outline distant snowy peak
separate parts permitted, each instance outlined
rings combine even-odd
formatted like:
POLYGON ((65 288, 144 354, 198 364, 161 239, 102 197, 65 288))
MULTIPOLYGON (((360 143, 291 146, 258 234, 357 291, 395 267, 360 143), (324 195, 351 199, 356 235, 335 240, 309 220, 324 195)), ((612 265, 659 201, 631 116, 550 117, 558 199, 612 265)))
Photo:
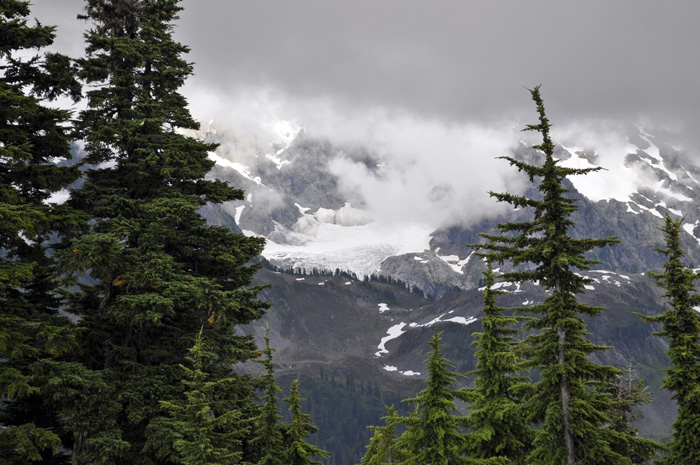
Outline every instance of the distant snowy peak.
POLYGON ((662 216, 656 207, 660 207, 674 214, 682 215, 680 205, 694 201, 693 189, 699 184, 693 172, 697 173, 697 168, 689 168, 680 163, 679 157, 682 147, 663 143, 663 149, 655 142, 656 138, 639 125, 634 138, 637 143, 633 143, 630 137, 623 153, 611 154, 602 154, 579 147, 560 145, 569 156, 561 161, 563 166, 574 168, 604 168, 593 175, 577 175, 570 178, 575 188, 591 201, 616 200, 628 204, 628 212, 637 214, 647 212, 656 216, 662 216))

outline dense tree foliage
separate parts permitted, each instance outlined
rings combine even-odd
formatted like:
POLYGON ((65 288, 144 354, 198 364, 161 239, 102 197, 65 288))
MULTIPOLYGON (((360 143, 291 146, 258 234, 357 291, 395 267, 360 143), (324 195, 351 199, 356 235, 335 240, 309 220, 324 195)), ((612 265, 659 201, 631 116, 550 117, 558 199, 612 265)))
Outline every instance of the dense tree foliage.
MULTIPOLYGON (((263 240, 236 235, 224 228, 208 226, 197 210, 208 202, 242 199, 242 192, 222 182, 204 179, 212 164, 207 153, 215 147, 181 135, 179 128, 198 128, 179 89, 193 69, 182 57, 188 48, 172 39, 173 24, 181 8, 177 0, 87 0, 84 17, 92 25, 86 34, 86 57, 79 61, 81 78, 88 84, 87 107, 80 115, 76 132, 85 142, 86 162, 91 165, 82 188, 73 192, 68 203, 92 218, 89 230, 60 251, 64 271, 70 275, 65 283, 78 286, 70 295, 68 310, 80 318, 84 356, 79 360, 97 385, 105 383, 115 390, 119 409, 105 411, 97 405, 85 405, 80 417, 92 420, 95 425, 72 427, 74 463, 97 463, 87 458, 99 454, 99 463, 112 461, 135 464, 167 463, 176 452, 174 437, 184 433, 170 429, 169 413, 161 401, 180 406, 185 399, 182 364, 202 329, 201 350, 216 356, 207 364, 208 383, 230 378, 230 364, 250 359, 256 351, 252 338, 235 335, 235 327, 261 317, 267 304, 256 300, 259 288, 249 287, 256 268, 245 265, 262 250, 263 240)), ((226 386, 226 401, 217 406, 220 412, 237 412, 246 417, 254 416, 257 407, 252 403, 253 386, 246 376, 235 376, 226 386)), ((86 383, 82 395, 95 388, 86 383)))
POLYGON ((262 352, 263 358, 260 362, 266 371, 260 378, 260 384, 263 391, 263 404, 259 415, 254 422, 254 434, 250 445, 257 452, 257 465, 282 465, 285 448, 281 421, 282 417, 278 405, 278 393, 282 392, 276 381, 273 359, 274 349, 270 347, 269 328, 265 335, 265 348, 262 352))
POLYGON ((485 273, 483 332, 472 334, 475 338, 477 365, 475 370, 469 374, 475 376, 475 388, 465 389, 465 396, 470 405, 470 412, 467 418, 469 427, 474 431, 469 437, 468 449, 471 457, 485 459, 500 457, 507 458, 511 464, 526 464, 525 459, 532 443, 533 431, 529 428, 523 403, 529 387, 529 379, 519 374, 523 369, 524 361, 518 352, 519 342, 516 336, 520 331, 514 326, 522 321, 523 317, 507 315, 506 310, 497 306, 496 297, 504 292, 494 288, 496 276, 493 270, 490 257, 487 253, 484 257, 488 268, 485 273))
POLYGON ((31 54, 53 43, 55 28, 37 23, 29 25, 29 1, 8 0, 0 3, 0 399, 4 400, 0 412, 0 422, 10 427, 0 430, 0 462, 15 463, 48 459, 61 443, 55 420, 57 407, 45 395, 43 378, 39 375, 45 363, 62 363, 64 355, 78 350, 77 330, 68 318, 59 315, 60 300, 57 291, 54 259, 50 257, 49 243, 54 234, 69 234, 82 223, 80 215, 65 206, 52 203, 52 195, 69 186, 79 175, 77 167, 59 166, 71 159, 68 131, 69 112, 51 107, 47 101, 63 94, 78 99, 80 90, 67 57, 55 53, 31 54))
POLYGON ((451 370, 453 366, 441 354, 441 336, 436 329, 433 338, 429 343, 432 349, 430 356, 425 362, 428 373, 427 386, 416 397, 405 400, 416 406, 416 414, 404 419, 407 429, 398 442, 406 457, 401 463, 407 465, 434 464, 440 465, 468 463, 464 457, 465 443, 464 427, 465 417, 458 414, 456 402, 460 397, 456 386, 458 375, 451 370))
POLYGON ((651 322, 661 323, 663 329, 655 334, 667 338, 669 345, 667 353, 670 359, 671 365, 664 380, 664 387, 673 393, 673 398, 678 406, 678 415, 674 424, 673 438, 668 445, 668 456, 658 463, 673 465, 687 465, 700 463, 700 447, 697 442, 700 435, 700 317, 695 309, 700 303, 700 296, 696 292, 694 281, 700 279, 700 275, 687 267, 682 261, 684 253, 680 245, 682 220, 672 220, 667 214, 663 230, 666 240, 665 248, 656 249, 666 257, 663 273, 649 273, 666 292, 664 295, 668 300, 670 308, 660 315, 653 317, 644 317, 651 322))
POLYGON ((173 460, 186 465, 228 465, 240 463, 242 456, 240 445, 248 430, 249 426, 241 416, 239 411, 220 411, 222 404, 225 409, 227 402, 220 397, 225 385, 235 382, 233 377, 209 381, 207 365, 217 358, 204 348, 201 331, 187 357, 190 367, 181 366, 186 376, 182 382, 185 387, 185 399, 169 402, 161 400, 161 405, 170 412, 174 420, 163 419, 164 426, 169 426, 175 437, 174 447, 179 456, 173 460))

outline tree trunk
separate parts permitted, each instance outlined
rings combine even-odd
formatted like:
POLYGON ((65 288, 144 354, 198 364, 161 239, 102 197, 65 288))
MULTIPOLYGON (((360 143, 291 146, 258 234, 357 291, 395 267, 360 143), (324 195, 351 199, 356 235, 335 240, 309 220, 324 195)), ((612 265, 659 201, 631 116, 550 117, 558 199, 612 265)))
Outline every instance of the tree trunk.
MULTIPOLYGON (((569 404, 570 404, 570 393, 566 377, 562 375, 560 381, 560 388, 562 407, 563 430, 564 440, 567 451, 567 465, 575 465, 575 460, 573 438, 570 431, 569 404)), ((557 329, 558 340, 560 348, 558 358, 558 362, 560 366, 563 366, 565 362, 564 351, 566 339, 566 331, 559 325, 557 329)))

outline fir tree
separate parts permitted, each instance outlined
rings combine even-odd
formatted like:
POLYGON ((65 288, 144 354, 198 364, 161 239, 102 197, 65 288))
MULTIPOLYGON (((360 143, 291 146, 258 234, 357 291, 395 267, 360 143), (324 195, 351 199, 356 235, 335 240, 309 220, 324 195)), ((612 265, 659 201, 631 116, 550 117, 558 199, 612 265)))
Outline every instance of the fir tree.
POLYGON ((430 357, 425 361, 428 377, 426 388, 419 393, 417 397, 405 400, 416 405, 416 415, 405 419, 407 430, 398 441, 407 457, 400 463, 406 465, 453 465, 471 462, 463 455, 465 447, 465 437, 463 429, 465 418, 457 414, 456 400, 460 397, 455 386, 459 376, 451 370, 454 366, 441 355, 441 334, 435 329, 434 335, 429 344, 432 349, 430 357))
MULTIPOLYGON (((637 377, 636 371, 632 369, 631 364, 623 374, 618 375, 612 383, 604 389, 610 394, 612 401, 611 409, 608 413, 610 420, 610 428, 617 432, 633 438, 637 436, 638 430, 632 425, 639 415, 634 411, 637 406, 651 402, 651 397, 643 381, 637 377)), ((659 444, 646 441, 642 442, 636 441, 624 441, 615 445, 615 450, 624 456, 630 457, 634 463, 640 463, 651 459, 660 451, 666 449, 659 444)))
POLYGON ((28 23, 29 1, 7 0, 0 3, 0 397, 3 402, 0 415, 0 459, 16 463, 41 460, 49 461, 53 451, 58 451, 61 444, 60 432, 57 428, 55 407, 46 404, 42 383, 35 373, 45 361, 58 360, 78 348, 76 329, 70 320, 59 315, 60 301, 55 283, 55 267, 48 251, 51 236, 69 234, 82 223, 79 215, 66 206, 51 203, 51 195, 72 183, 79 175, 77 167, 57 166, 57 162, 66 162, 71 159, 68 131, 69 112, 49 107, 47 101, 62 95, 79 98, 80 86, 73 77, 69 57, 53 53, 29 56, 32 52, 51 45, 55 36, 53 27, 28 23))
POLYGON ((304 399, 300 397, 298 387, 298 380, 294 380, 291 387, 289 396, 283 400, 289 404, 289 409, 292 413, 292 419, 288 427, 286 440, 288 445, 282 462, 289 465, 319 465, 322 463, 310 457, 318 456, 324 458, 329 457, 327 452, 307 442, 306 438, 317 431, 317 428, 312 424, 310 415, 301 412, 301 403, 304 399))
POLYGON ((397 443, 398 439, 397 430, 397 426, 402 423, 402 420, 393 406, 387 408, 387 416, 383 417, 385 426, 370 426, 374 433, 367 448, 367 450, 359 465, 381 465, 401 462, 402 457, 401 454, 397 449, 397 443))
POLYGON ((276 381, 273 359, 273 354, 275 350, 270 347, 269 327, 265 335, 265 348, 262 352, 264 359, 259 361, 265 369, 265 373, 259 380, 264 393, 264 401, 259 415, 254 422, 255 434, 251 442, 252 447, 257 451, 260 457, 257 461, 257 465, 282 465, 285 450, 280 420, 282 419, 277 402, 277 394, 282 392, 276 381))
POLYGON ((533 465, 590 464, 603 465, 630 464, 630 459, 615 451, 618 444, 641 440, 610 429, 608 414, 612 401, 602 388, 613 381, 620 371, 612 367, 597 365, 588 356, 607 348, 589 342, 583 316, 596 317, 603 308, 580 303, 577 298, 589 280, 575 271, 588 269, 597 262, 585 257, 586 252, 616 243, 617 239, 612 237, 597 239, 588 238, 574 239, 569 232, 575 226, 569 216, 578 208, 564 185, 567 176, 586 174, 601 168, 580 169, 564 168, 553 155, 554 147, 549 135, 550 127, 538 86, 530 91, 539 115, 539 123, 527 126, 525 130, 540 132, 543 142, 534 146, 544 157, 543 165, 536 165, 509 157, 503 157, 535 183, 541 195, 540 199, 508 193, 490 193, 499 201, 508 203, 515 207, 529 207, 535 211, 531 221, 500 224, 498 235, 484 235, 493 254, 492 259, 498 262, 510 261, 515 271, 503 274, 503 279, 516 282, 535 281, 552 293, 543 302, 526 308, 539 317, 526 322, 526 328, 535 332, 526 339, 528 350, 528 366, 539 371, 540 379, 535 383, 527 405, 530 423, 539 425, 527 463, 533 465))
POLYGON ((464 397, 469 401, 471 410, 467 418, 469 427, 473 430, 468 447, 469 455, 475 458, 487 459, 497 457, 507 458, 511 464, 525 464, 525 458, 531 446, 534 432, 528 427, 523 407, 524 395, 529 386, 529 379, 517 374, 522 370, 523 360, 518 353, 518 341, 515 336, 521 331, 512 327, 521 322, 523 317, 504 315, 504 309, 497 306, 496 296, 504 292, 494 289, 495 276, 489 254, 481 254, 486 262, 484 300, 484 316, 482 320, 483 333, 472 333, 475 340, 477 362, 476 369, 469 374, 476 375, 474 388, 465 389, 464 397))
MULTIPOLYGON (((87 93, 87 109, 79 114, 78 135, 85 140, 86 161, 94 167, 86 173, 84 187, 72 193, 69 203, 92 217, 90 230, 61 251, 62 265, 74 282, 81 273, 89 274, 90 281, 77 283, 79 290, 71 295, 69 311, 80 316, 86 368, 101 373, 116 388, 122 409, 115 421, 129 447, 125 454, 105 445, 102 452, 120 463, 141 464, 161 463, 175 452, 160 400, 176 405, 184 399, 181 367, 202 326, 204 345, 219 359, 209 367, 209 382, 230 378, 230 364, 250 359, 257 350, 251 337, 236 335, 235 327, 259 319, 268 305, 256 299, 260 288, 249 286, 257 267, 246 264, 262 250, 264 240, 231 233, 227 228, 208 226, 198 211, 206 203, 242 199, 242 192, 216 180, 204 179, 213 164, 207 154, 216 147, 184 136, 178 128, 198 128, 179 89, 193 69, 182 57, 189 49, 172 38, 173 25, 181 8, 178 0, 88 0, 84 16, 93 26, 86 32, 87 56, 80 61, 80 75, 91 88, 87 93)), ((244 418, 254 413, 252 384, 246 376, 237 376, 226 387, 229 405, 221 411, 240 411, 244 418)), ((85 462, 76 454, 77 463, 85 462)))
POLYGON ((217 398, 221 397, 222 386, 235 382, 233 378, 227 378, 210 381, 207 366, 217 357, 204 348, 201 330, 187 358, 192 368, 181 366, 186 374, 186 379, 182 381, 186 388, 184 401, 174 402, 161 401, 161 405, 172 414, 175 420, 171 425, 176 439, 173 445, 179 454, 178 462, 187 465, 229 465, 239 463, 242 457, 241 446, 241 438, 248 432, 238 411, 218 411, 217 398))
POLYGON ((694 307, 700 305, 700 296, 696 292, 694 281, 700 278, 699 274, 688 268, 682 262, 684 253, 680 245, 682 220, 672 220, 667 214, 662 230, 665 234, 666 242, 665 248, 656 249, 666 257, 663 273, 648 272, 666 292, 663 296, 667 298, 670 308, 658 316, 644 317, 647 321, 661 323, 663 329, 655 334, 667 338, 669 346, 667 353, 670 359, 670 366, 662 385, 671 392, 678 406, 678 415, 673 425, 674 430, 672 439, 668 445, 668 455, 658 463, 672 465, 687 465, 700 463, 700 447, 698 440, 700 433, 700 318, 694 307))

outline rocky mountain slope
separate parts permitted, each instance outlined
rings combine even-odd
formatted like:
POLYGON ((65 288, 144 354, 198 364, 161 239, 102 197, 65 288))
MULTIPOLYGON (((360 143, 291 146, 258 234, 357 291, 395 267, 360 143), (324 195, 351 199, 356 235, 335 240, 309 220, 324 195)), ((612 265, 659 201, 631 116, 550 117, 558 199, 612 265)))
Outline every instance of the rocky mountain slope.
MULTIPOLYGON (((469 221, 452 221, 434 225, 419 221, 388 221, 371 209, 362 193, 344 188, 344 175, 335 164, 341 156, 372 182, 385 180, 385 159, 371 147, 334 145, 332 141, 315 138, 294 124, 281 122, 272 130, 252 136, 209 127, 194 136, 222 144, 212 158, 218 163, 211 174, 247 191, 245 201, 207 207, 202 211, 209 221, 252 235, 262 235, 269 241, 263 256, 277 271, 263 269, 256 280, 273 285, 263 294, 274 306, 262 321, 244 330, 261 338, 265 327, 270 326, 280 378, 303 375, 316 403, 351 402, 356 415, 362 419, 382 416, 381 404, 410 396, 422 387, 428 340, 435 325, 444 333, 446 354, 463 374, 475 367, 471 333, 479 330, 483 305, 479 285, 483 264, 465 244, 480 242, 477 234, 490 231, 496 223, 526 218, 527 212, 498 210, 469 221)), ((659 229, 665 214, 685 217, 684 245, 690 266, 700 262, 700 169, 692 163, 683 148, 672 144, 672 134, 651 135, 643 127, 630 127, 623 152, 604 157, 594 149, 560 145, 556 154, 567 167, 597 167, 607 160, 606 171, 570 179, 571 194, 579 198, 573 234, 582 237, 617 236, 622 242, 593 256, 603 263, 584 274, 595 280, 581 300, 608 308, 602 316, 590 322, 592 340, 612 347, 597 356, 601 362, 635 370, 648 385, 654 401, 643 408, 638 427, 645 436, 667 437, 674 415, 668 393, 659 389, 666 361, 664 341, 652 336, 654 328, 643 322, 633 313, 656 314, 662 310, 661 292, 645 271, 661 266, 663 259, 653 248, 664 240, 659 229)), ((332 408, 316 407, 315 422, 321 427, 320 444, 337 454, 331 463, 346 464, 358 462, 370 432, 343 432, 345 439, 337 437, 339 419, 332 408)), ((499 283, 507 292, 499 304, 516 307, 543 300, 543 289, 532 284, 499 283)), ((451 201, 451 186, 437 184, 432 191, 437 209, 451 201)), ((511 155, 525 160, 540 156, 523 142, 513 147, 511 155)))

